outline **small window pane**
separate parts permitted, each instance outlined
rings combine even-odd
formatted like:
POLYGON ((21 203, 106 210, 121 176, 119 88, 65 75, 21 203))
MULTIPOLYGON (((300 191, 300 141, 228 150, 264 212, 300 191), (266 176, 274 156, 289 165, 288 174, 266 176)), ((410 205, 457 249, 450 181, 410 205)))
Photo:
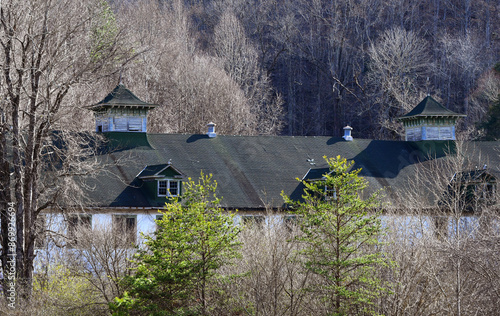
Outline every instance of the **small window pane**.
POLYGON ((325 200, 329 201, 332 200, 336 200, 336 191, 334 187, 329 186, 325 186, 325 200))
POLYGON ((171 181, 170 184, 169 193, 170 191, 170 196, 177 196, 178 194, 178 182, 176 181, 171 181))
POLYGON ((167 181, 158 181, 158 195, 161 196, 166 196, 167 194, 167 181))
POLYGON ((115 127, 115 131, 127 131, 127 119, 123 117, 115 117, 114 120, 115 127))

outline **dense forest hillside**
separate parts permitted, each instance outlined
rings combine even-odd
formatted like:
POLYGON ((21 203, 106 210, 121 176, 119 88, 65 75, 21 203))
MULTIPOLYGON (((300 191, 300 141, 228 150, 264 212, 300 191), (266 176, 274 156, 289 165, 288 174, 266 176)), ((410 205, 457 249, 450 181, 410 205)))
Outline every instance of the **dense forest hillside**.
MULTIPOLYGON (((500 90, 500 77, 494 69, 500 49, 500 3, 492 0, 475 1, 465 0, 384 1, 376 0, 257 0, 115 1, 110 2, 113 14, 109 23, 115 23, 125 46, 131 53, 131 59, 117 64, 114 76, 74 93, 72 102, 82 106, 96 102, 117 84, 120 72, 125 84, 142 98, 161 105, 151 116, 151 132, 197 133, 205 130, 206 123, 213 120, 222 134, 339 135, 346 124, 354 126, 354 137, 385 139, 400 139, 402 126, 395 119, 416 105, 425 95, 430 94, 448 108, 469 116, 461 122, 459 133, 462 138, 477 138, 482 134, 477 129, 478 123, 487 120, 486 112, 496 99, 500 90)), ((80 129, 87 129, 92 125, 91 114, 80 109, 80 129)))
POLYGON ((190 135, 150 135, 150 144, 143 133, 119 133, 115 140, 88 132, 96 127, 92 109, 101 116, 114 102, 94 106, 116 87, 125 94, 118 107, 132 105, 111 123, 125 130, 124 116, 131 114, 129 132, 143 131, 145 111, 149 108, 148 133, 206 133, 208 122, 216 122, 218 135, 339 135, 346 124, 352 125, 354 138, 401 139, 402 125, 396 120, 429 94, 449 109, 468 116, 459 125, 456 138, 500 140, 500 2, 496 0, 168 0, 4 0, 0 2, 0 307, 0 315, 135 315, 147 313, 191 315, 497 315, 500 304, 499 164, 489 157, 498 157, 498 142, 484 142, 476 148, 469 142, 421 144, 370 141, 338 142, 334 139, 273 137, 254 138, 256 146, 240 137, 194 137, 190 135), (221 216, 220 199, 215 196, 216 182, 202 172, 213 172, 228 200, 243 197, 239 219, 221 216), (284 209, 274 214, 270 204, 265 217, 257 211, 290 183, 290 198, 282 193, 284 209), (153 222, 161 198, 170 203, 161 220, 153 222), (152 239, 140 234, 141 217, 150 224, 152 239), (347 155, 326 158, 325 165, 317 164, 320 154, 347 155), (145 101, 137 104, 120 82, 145 101), (368 189, 362 174, 377 181, 368 189), (200 181, 194 184, 189 177, 200 171, 200 181), (146 204, 120 204, 121 198, 146 204), (292 181, 307 171, 303 182, 292 181), (286 162, 301 162, 298 170, 286 162), (377 153, 381 168, 371 158, 377 153), (149 204, 147 194, 158 203, 149 204), (392 159, 381 159, 381 151, 392 159))

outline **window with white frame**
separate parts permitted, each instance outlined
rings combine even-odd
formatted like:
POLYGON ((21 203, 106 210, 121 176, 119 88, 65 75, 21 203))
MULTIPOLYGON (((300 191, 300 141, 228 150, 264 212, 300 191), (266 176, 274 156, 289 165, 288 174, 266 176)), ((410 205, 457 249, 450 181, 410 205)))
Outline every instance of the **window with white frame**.
POLYGON ((265 216, 261 215, 242 215, 241 218, 244 225, 254 225, 258 227, 262 227, 265 222, 265 216))
POLYGON ((180 195, 180 185, 178 180, 172 180, 165 179, 161 180, 158 180, 158 190, 157 195, 160 197, 167 197, 165 196, 171 197, 175 197, 179 195, 180 195))
POLYGON ((325 200, 329 201, 332 200, 336 200, 337 198, 337 196, 335 188, 331 186, 325 185, 325 192, 324 197, 325 195, 325 200))

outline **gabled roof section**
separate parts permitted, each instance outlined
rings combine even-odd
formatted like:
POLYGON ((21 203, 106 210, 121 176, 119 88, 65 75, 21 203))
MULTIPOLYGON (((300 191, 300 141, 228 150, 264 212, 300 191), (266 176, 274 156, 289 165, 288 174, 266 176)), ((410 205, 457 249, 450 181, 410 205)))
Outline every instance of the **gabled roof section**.
POLYGON ((122 84, 120 83, 113 91, 106 96, 103 100, 96 104, 89 106, 88 108, 95 111, 110 107, 120 107, 141 108, 152 109, 159 105, 155 104, 147 103, 141 100, 136 96, 122 84))
POLYGON ((168 164, 149 165, 144 168, 137 176, 137 178, 142 179, 149 179, 164 178, 165 176, 165 172, 166 170, 170 170, 170 172, 173 176, 173 178, 177 178, 181 179, 185 177, 185 175, 177 169, 172 166, 171 163, 166 163, 168 164))
POLYGON ((457 113, 447 109, 442 105, 430 96, 425 97, 415 108, 405 115, 398 119, 402 120, 413 117, 417 117, 417 116, 421 117, 436 116, 450 116, 463 117, 467 115, 457 113))

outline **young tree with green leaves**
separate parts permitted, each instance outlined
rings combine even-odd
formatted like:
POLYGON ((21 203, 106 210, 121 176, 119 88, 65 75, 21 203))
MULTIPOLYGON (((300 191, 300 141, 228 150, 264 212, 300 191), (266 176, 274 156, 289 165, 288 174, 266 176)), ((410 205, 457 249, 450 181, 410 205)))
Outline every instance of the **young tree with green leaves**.
POLYGON ((208 290, 210 281, 217 276, 217 269, 231 263, 232 259, 238 256, 238 236, 239 230, 234 221, 234 213, 225 212, 219 207, 220 200, 215 193, 218 184, 210 176, 202 173, 197 183, 191 180, 183 184, 184 191, 181 198, 175 198, 167 204, 161 220, 157 220, 157 229, 152 236, 145 236, 145 248, 138 251, 135 260, 134 274, 124 280, 129 290, 122 298, 116 298, 111 307, 115 315, 141 314, 156 315, 191 314, 206 315, 208 311, 208 290))
POLYGON ((381 244, 378 238, 383 232, 379 210, 381 205, 379 192, 370 195, 364 199, 360 197, 368 182, 359 176, 361 169, 351 170, 354 163, 339 156, 335 158, 325 158, 331 172, 326 173, 322 181, 310 182, 302 181, 305 191, 302 201, 293 201, 285 195, 285 200, 301 218, 300 223, 301 234, 294 240, 303 244, 302 261, 304 268, 317 276, 319 281, 308 289, 317 293, 319 298, 323 301, 325 308, 321 313, 332 315, 354 315, 375 314, 373 305, 374 301, 384 289, 381 281, 374 275, 375 267, 389 264, 377 246, 381 244))

